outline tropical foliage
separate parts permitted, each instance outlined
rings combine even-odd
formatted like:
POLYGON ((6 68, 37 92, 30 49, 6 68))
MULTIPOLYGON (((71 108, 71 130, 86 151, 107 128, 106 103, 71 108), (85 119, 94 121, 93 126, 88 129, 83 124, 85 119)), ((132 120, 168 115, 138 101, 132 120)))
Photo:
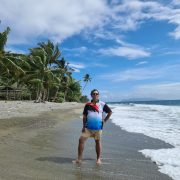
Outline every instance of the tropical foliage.
MULTIPOLYGON (((52 101, 56 102, 73 101, 78 101, 85 100, 81 94, 81 89, 80 82, 73 78, 72 75, 74 70, 69 66, 69 63, 62 57, 61 59, 61 52, 58 45, 50 41, 38 43, 37 47, 31 48, 28 54, 17 54, 9 52, 5 52, 5 47, 10 30, 9 26, 4 32, 0 32, 0 87, 14 87, 17 89, 21 90, 21 98, 28 99, 32 99, 36 102, 52 101)), ((90 76, 89 78, 85 76, 84 80, 86 83, 90 81, 90 76)))

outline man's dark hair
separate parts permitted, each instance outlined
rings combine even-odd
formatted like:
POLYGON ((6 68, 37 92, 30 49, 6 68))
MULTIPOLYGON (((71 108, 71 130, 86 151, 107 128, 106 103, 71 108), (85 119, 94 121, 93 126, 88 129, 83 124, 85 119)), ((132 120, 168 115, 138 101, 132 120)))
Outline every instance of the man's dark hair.
POLYGON ((93 89, 91 92, 91 96, 96 90, 99 94, 99 91, 96 89, 93 89))

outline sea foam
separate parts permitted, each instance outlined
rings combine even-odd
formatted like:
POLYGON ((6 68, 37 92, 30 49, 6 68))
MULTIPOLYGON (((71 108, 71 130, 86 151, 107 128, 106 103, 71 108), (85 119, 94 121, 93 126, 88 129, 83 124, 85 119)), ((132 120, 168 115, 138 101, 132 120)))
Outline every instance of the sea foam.
POLYGON ((167 174, 175 180, 180 180, 180 106, 171 106, 157 105, 135 104, 114 104, 109 106, 113 109, 112 122, 119 126, 123 129, 127 131, 132 132, 142 133, 150 137, 159 139, 164 141, 174 146, 174 148, 168 149, 163 149, 155 150, 151 149, 141 150, 141 151, 146 157, 150 157, 152 160, 156 162, 159 167, 161 172, 167 174))

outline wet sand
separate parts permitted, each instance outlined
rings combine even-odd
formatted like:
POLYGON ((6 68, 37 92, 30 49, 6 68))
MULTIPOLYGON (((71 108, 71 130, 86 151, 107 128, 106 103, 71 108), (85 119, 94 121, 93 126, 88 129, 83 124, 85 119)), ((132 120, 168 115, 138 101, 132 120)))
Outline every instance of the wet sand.
POLYGON ((144 157, 138 150, 152 148, 150 149, 169 148, 171 146, 159 140, 147 137, 141 134, 127 132, 122 130, 109 121, 105 127, 102 140, 103 149, 102 158, 103 163, 100 167, 96 165, 96 157, 94 143, 93 139, 89 139, 85 145, 84 160, 81 165, 72 164, 72 160, 76 159, 77 151, 77 144, 82 125, 82 119, 79 117, 82 112, 82 107, 74 106, 69 108, 47 112, 34 117, 24 118, 17 118, 0 120, 0 179, 5 180, 51 180, 68 179, 72 180, 87 179, 91 179, 95 180, 104 179, 135 180, 171 180, 171 178, 166 175, 159 172, 157 166, 149 159, 144 157))

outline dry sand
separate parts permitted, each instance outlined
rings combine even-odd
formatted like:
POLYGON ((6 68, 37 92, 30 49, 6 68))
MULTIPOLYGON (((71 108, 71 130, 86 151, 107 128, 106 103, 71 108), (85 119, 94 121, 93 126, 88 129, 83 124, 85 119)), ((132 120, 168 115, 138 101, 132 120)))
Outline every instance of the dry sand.
POLYGON ((51 111, 61 109, 66 109, 82 106, 82 104, 74 102, 58 103, 49 102, 41 103, 35 103, 32 101, 0 101, 0 119, 3 119, 15 117, 20 117, 37 116, 37 115, 42 113, 43 112, 51 111))

